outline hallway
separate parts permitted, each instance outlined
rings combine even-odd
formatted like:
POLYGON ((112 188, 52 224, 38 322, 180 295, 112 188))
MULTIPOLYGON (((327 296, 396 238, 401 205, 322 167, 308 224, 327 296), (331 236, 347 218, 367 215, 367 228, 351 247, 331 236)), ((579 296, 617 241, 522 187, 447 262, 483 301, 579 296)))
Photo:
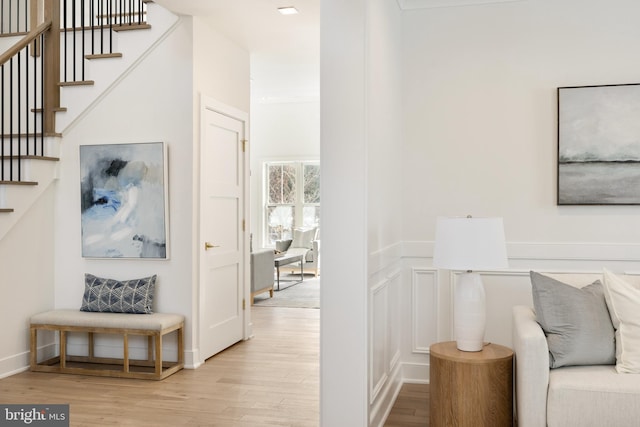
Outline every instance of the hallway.
POLYGON ((319 426, 319 310, 266 307, 252 309, 255 338, 237 344, 210 359, 197 370, 183 370, 159 382, 153 381, 25 372, 0 380, 0 401, 4 404, 70 404, 70 426, 230 426, 251 427, 268 425, 312 427, 319 426))

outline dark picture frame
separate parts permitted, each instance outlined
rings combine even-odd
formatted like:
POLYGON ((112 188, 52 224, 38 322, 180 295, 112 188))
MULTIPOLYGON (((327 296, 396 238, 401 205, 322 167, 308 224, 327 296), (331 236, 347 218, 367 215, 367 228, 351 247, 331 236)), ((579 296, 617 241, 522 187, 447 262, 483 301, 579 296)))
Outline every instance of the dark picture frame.
POLYGON ((557 205, 640 205, 640 83, 604 85, 557 87, 558 140, 557 205))

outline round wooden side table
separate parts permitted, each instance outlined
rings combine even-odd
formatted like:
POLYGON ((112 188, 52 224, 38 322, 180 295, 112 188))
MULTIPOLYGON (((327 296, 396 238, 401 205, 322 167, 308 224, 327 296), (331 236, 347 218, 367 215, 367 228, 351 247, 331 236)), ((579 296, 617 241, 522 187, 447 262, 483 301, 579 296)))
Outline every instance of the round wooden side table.
POLYGON ((430 345, 430 427, 476 427, 485 426, 492 427, 513 426, 513 351, 506 347, 494 344, 486 344, 481 352, 467 352, 458 350, 455 342, 443 342, 430 345))

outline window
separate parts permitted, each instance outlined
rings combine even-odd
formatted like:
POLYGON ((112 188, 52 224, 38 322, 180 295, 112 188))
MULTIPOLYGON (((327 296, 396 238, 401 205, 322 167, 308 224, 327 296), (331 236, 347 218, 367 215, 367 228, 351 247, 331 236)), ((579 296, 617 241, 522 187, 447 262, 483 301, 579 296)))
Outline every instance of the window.
POLYGON ((320 166, 318 162, 308 162, 292 161, 290 162, 271 162, 265 163, 265 220, 264 229, 266 230, 265 243, 268 247, 275 245, 276 240, 291 239, 293 234, 293 228, 319 227, 320 193, 320 166))

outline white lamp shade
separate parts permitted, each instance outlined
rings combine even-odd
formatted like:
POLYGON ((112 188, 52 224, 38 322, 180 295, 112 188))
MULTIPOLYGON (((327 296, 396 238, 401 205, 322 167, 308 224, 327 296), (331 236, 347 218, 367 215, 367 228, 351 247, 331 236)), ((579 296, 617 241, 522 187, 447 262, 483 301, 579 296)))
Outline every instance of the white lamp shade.
POLYGON ((476 270, 489 270, 507 268, 508 264, 503 223, 502 218, 453 217, 454 218, 438 218, 436 226, 436 233, 433 264, 436 268, 471 271, 476 270))

